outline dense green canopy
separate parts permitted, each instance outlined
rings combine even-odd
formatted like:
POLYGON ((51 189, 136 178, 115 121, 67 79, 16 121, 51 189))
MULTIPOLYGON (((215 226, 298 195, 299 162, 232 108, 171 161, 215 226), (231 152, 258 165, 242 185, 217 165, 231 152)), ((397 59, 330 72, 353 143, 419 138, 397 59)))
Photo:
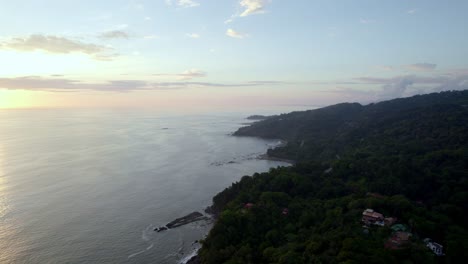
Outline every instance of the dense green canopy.
POLYGON ((217 222, 203 243, 200 256, 203 263, 461 263, 468 258, 468 223, 468 90, 424 95, 363 106, 359 104, 341 104, 315 110, 285 114, 268 118, 238 130, 235 135, 282 139, 288 142, 286 146, 268 151, 269 155, 298 161, 297 165, 273 169, 268 172, 245 177, 214 197, 212 206, 219 214, 217 222), (361 219, 362 213, 366 208, 371 208, 385 215, 398 218, 398 223, 406 225, 413 235, 409 243, 399 250, 385 249, 384 244, 394 231, 389 227, 362 227, 361 219), (445 257, 437 257, 422 243, 426 236, 444 246, 445 257), (245 207, 248 202, 254 206, 245 207))

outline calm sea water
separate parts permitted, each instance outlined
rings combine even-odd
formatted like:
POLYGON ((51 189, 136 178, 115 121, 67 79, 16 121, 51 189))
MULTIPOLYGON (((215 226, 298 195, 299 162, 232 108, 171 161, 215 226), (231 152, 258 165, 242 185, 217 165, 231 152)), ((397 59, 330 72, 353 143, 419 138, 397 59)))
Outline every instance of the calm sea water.
POLYGON ((273 141, 229 136, 245 121, 243 114, 193 115, 164 115, 149 111, 98 111, 68 110, 12 111, 0 111, 0 263, 179 263, 196 249, 197 245, 192 243, 205 235, 211 226, 207 223, 199 222, 157 234, 153 229, 194 211, 201 211, 210 204, 214 195, 245 175, 267 170, 286 163, 254 159, 278 142, 273 141))

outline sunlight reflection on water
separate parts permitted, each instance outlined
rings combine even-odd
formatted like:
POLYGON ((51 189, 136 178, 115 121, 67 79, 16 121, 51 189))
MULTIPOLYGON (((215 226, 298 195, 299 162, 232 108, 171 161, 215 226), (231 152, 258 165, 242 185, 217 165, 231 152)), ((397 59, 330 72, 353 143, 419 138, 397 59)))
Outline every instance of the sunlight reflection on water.
POLYGON ((215 194, 243 176, 284 164, 280 162, 257 160, 256 156, 264 153, 275 141, 233 137, 228 136, 246 121, 242 115, 164 116, 148 112, 115 112, 59 111, 32 111, 0 112, 0 263, 176 263, 193 250, 193 242, 202 238, 210 228, 199 224, 188 225, 164 234, 155 233, 152 227, 159 226, 196 210, 201 211, 208 205, 215 194))
POLYGON ((6 194, 7 189, 5 177, 4 179, 4 168, 3 170, 4 164, 3 153, 1 147, 0 149, 0 220, 4 217, 7 212, 8 208, 8 204, 6 194))
POLYGON ((15 254, 14 248, 12 248, 8 242, 7 238, 11 237, 15 235, 15 228, 6 218, 9 208, 7 189, 7 183, 5 178, 3 149, 0 146, 0 237, 5 239, 0 240, 0 263, 6 263, 13 259, 15 254))

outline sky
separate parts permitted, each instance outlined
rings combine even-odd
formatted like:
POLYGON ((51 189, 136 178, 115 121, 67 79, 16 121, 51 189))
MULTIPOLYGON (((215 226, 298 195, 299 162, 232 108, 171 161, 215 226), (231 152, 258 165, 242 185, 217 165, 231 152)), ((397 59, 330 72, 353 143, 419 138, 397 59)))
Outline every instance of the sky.
POLYGON ((0 108, 10 108, 117 107, 129 108, 141 107, 169 109, 268 107, 281 106, 322 106, 342 102, 357 102, 366 103, 438 91, 468 89, 468 34, 466 34, 468 1, 463 0, 238 0, 18 0, 0 0, 0 108))

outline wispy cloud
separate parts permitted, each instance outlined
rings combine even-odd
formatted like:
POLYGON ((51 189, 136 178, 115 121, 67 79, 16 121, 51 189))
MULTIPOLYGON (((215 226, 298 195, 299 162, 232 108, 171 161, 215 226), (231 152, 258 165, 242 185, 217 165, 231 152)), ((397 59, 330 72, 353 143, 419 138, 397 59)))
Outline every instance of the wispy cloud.
POLYGON ((191 0, 178 0, 177 4, 182 7, 195 7, 200 5, 199 3, 191 0))
POLYGON ((382 70, 388 71, 392 71, 396 68, 395 67, 387 65, 381 65, 376 67, 382 70))
POLYGON ((217 87, 248 87, 279 84, 282 82, 268 81, 258 81, 234 83, 195 82, 180 81, 162 82, 155 82, 140 80, 111 80, 99 83, 91 83, 73 79, 59 78, 54 78, 35 76, 23 76, 25 77, 7 78, 0 78, 0 89, 39 91, 62 92, 74 92, 86 90, 109 92, 127 92, 145 90, 174 90, 192 88, 217 87))
POLYGON ((190 38, 195 38, 196 39, 201 37, 199 34, 195 33, 187 33, 186 36, 190 38))
POLYGON ((225 24, 229 24, 229 23, 233 22, 236 16, 234 15, 233 14, 230 18, 225 20, 224 22, 225 24))
POLYGON ((188 70, 178 75, 184 79, 189 79, 205 77, 208 75, 203 71, 196 69, 190 69, 192 70, 188 70))
POLYGON ((228 29, 226 32, 226 35, 230 37, 235 38, 242 39, 248 36, 247 34, 241 33, 236 31, 232 29, 228 29))
POLYGON ((413 63, 415 64, 403 65, 394 66, 388 65, 379 65, 374 67, 376 68, 387 71, 404 71, 409 72, 407 71, 424 72, 428 72, 433 71, 437 68, 437 64, 431 63, 413 63))
POLYGON ((72 91, 85 90, 108 91, 126 91, 146 89, 148 88, 148 84, 144 81, 130 80, 120 81, 122 80, 117 80, 100 83, 88 83, 73 79, 57 78, 47 78, 36 76, 25 76, 27 77, 7 78, 0 78, 0 87, 5 89, 14 90, 48 91, 72 91))
POLYGON ((417 71, 431 71, 436 69, 437 65, 438 64, 428 63, 418 63, 414 64, 408 65, 405 67, 410 70, 417 71))
POLYGON ((160 37, 156 35, 146 35, 142 37, 145 39, 157 39, 160 37))
POLYGON ((206 72, 196 69, 190 69, 192 70, 188 70, 181 73, 173 74, 167 73, 159 74, 155 74, 152 76, 154 76, 175 77, 181 80, 190 80, 190 79, 206 77, 207 76, 206 72))
POLYGON ((121 55, 117 53, 111 53, 109 54, 97 54, 93 56, 94 59, 102 61, 111 61, 115 59, 119 56, 121 55))
POLYGON ((194 7, 196 7, 200 5, 200 3, 192 0, 165 0, 166 4, 170 6, 174 3, 178 6, 185 8, 194 7))
POLYGON ((370 24, 375 22, 375 20, 363 18, 360 18, 359 22, 362 24, 370 24))
POLYGON ((294 84, 293 82, 279 81, 264 80, 262 81, 252 81, 248 82, 249 84, 260 85, 275 85, 290 84, 294 84))
POLYGON ((107 40, 118 39, 129 39, 130 35, 126 32, 121 30, 112 30, 114 31, 109 31, 101 33, 99 36, 99 38, 107 40))
POLYGON ((57 54, 84 53, 98 60, 110 60, 118 56, 110 47, 90 43, 86 43, 79 41, 59 36, 35 34, 25 37, 16 37, 0 43, 0 49, 5 49, 28 52, 39 50, 57 54))
POLYGON ((417 11, 417 9, 409 9, 411 10, 407 10, 406 13, 411 15, 416 13, 417 11))
POLYGON ((237 18, 240 17, 244 17, 256 14, 261 14, 266 13, 266 6, 273 0, 240 0, 239 3, 239 8, 243 11, 239 11, 234 14, 229 18, 224 21, 225 24, 228 24, 232 22, 237 18))
POLYGON ((128 24, 119 24, 114 27, 117 28, 119 30, 127 29, 129 26, 128 24))
POLYGON ((240 6, 245 9, 244 10, 239 16, 243 17, 255 14, 261 14, 266 12, 265 10, 265 6, 272 1, 268 0, 240 0, 240 6))

